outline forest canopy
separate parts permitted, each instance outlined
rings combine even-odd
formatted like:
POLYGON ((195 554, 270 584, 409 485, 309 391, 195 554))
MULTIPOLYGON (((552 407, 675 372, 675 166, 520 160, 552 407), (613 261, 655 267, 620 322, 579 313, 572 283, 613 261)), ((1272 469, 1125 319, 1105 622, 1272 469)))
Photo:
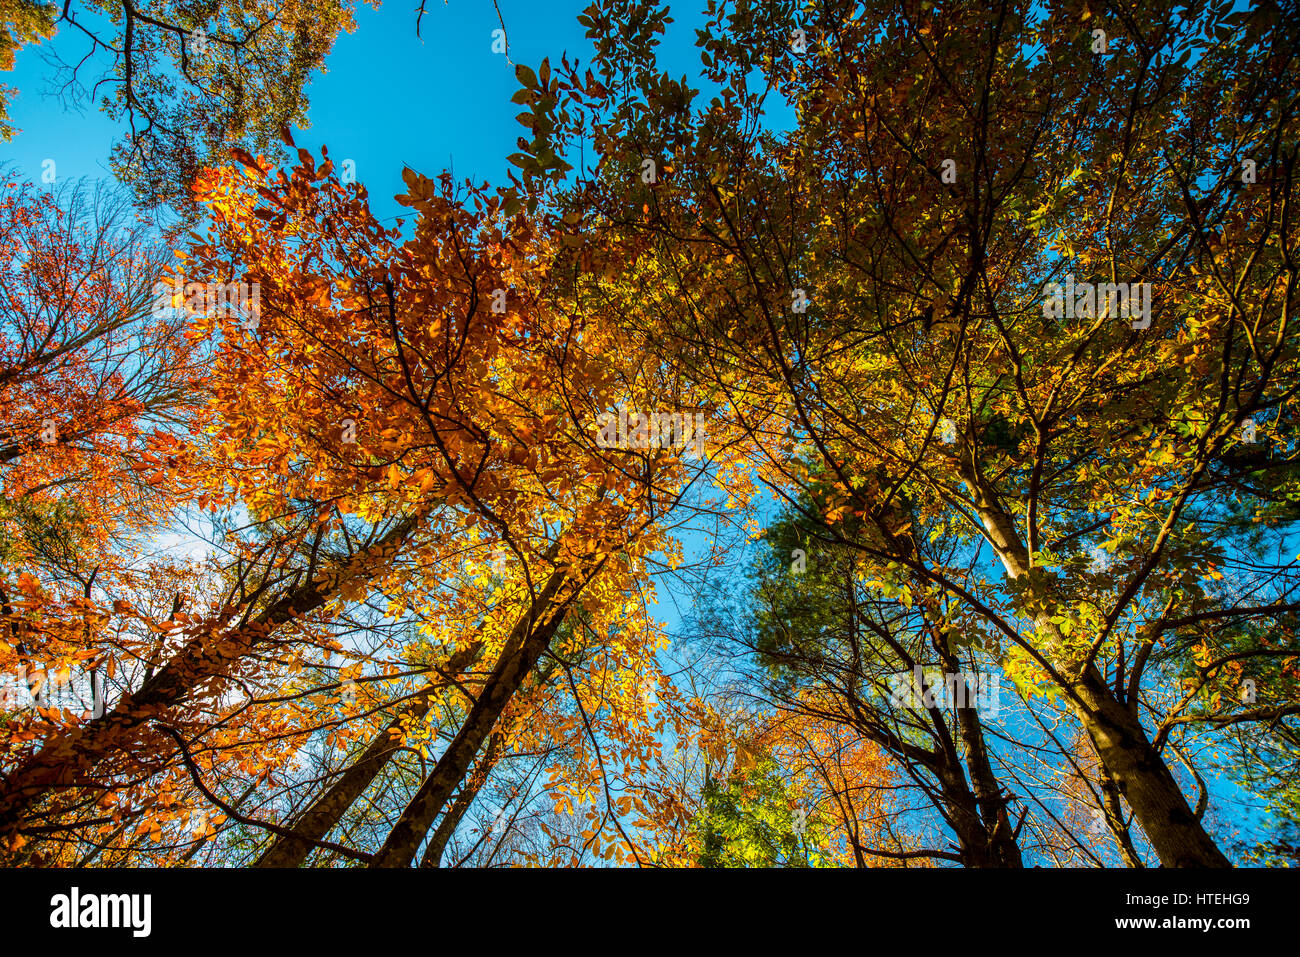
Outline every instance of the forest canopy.
POLYGON ((81 30, 109 55, 96 101, 122 131, 111 156, 117 187, 39 186, 8 169, 0 183, 0 863, 11 866, 1215 867, 1294 864, 1300 855, 1300 357, 1297 186, 1300 20, 1275 4, 1053 2, 700 0, 692 77, 666 67, 667 3, 597 0, 578 17, 589 47, 514 65, 520 136, 507 180, 486 184, 402 167, 401 218, 385 218, 350 168, 295 137, 310 116, 306 82, 353 23, 352 4, 0 3, 0 68, 57 30, 81 30), (187 228, 156 226, 165 207, 187 228))

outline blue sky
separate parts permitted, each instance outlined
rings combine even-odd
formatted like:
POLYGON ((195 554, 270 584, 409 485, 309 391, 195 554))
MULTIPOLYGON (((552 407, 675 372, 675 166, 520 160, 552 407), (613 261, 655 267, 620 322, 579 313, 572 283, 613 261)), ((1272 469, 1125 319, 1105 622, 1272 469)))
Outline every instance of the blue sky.
MULTIPOLYGON (((514 119, 521 107, 509 101, 518 86, 507 56, 492 52, 492 32, 501 26, 490 0, 430 0, 417 39, 415 4, 387 4, 377 10, 362 5, 356 10, 357 30, 340 36, 327 60, 327 73, 315 77, 309 87, 311 128, 294 134, 299 145, 317 152, 324 143, 335 160, 354 159, 359 180, 366 184, 377 216, 388 217, 404 212, 392 197, 405 191, 400 172, 407 165, 431 177, 451 166, 457 177, 503 183, 517 139, 525 130, 514 119)), ((26 177, 39 181, 44 160, 54 158, 58 177, 109 176, 107 157, 119 128, 93 107, 76 111, 54 95, 53 72, 46 59, 51 48, 65 61, 77 62, 87 46, 80 36, 65 28, 51 43, 19 51, 15 71, 0 80, 19 91, 9 111, 20 134, 0 148, 0 159, 14 162, 26 177)), ((575 18, 590 0, 499 0, 512 62, 536 66, 544 56, 557 63, 565 51, 586 61, 589 43, 575 18)), ((662 47, 664 66, 677 75, 696 76, 698 65, 694 29, 699 17, 683 10, 668 30, 662 47)))

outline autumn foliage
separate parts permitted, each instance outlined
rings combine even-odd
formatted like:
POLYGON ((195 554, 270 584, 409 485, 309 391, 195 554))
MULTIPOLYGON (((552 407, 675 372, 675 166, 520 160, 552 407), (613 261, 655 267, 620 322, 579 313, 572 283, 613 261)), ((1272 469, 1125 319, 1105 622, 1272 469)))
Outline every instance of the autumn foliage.
POLYGON ((657 67, 667 8, 600 0, 583 13, 595 58, 518 68, 521 140, 509 186, 494 189, 404 170, 406 218, 385 226, 361 185, 281 132, 290 161, 236 147, 186 181, 201 224, 164 254, 129 215, 86 217, 87 196, 48 196, 11 181, 0 196, 0 675, 0 861, 24 865, 533 866, 1209 866, 1290 853, 1288 839, 1240 847, 1215 806, 1218 776, 1257 790, 1284 824, 1295 815, 1296 623, 1297 393, 1294 34, 1273 12, 1159 5, 1106 22, 1106 51, 1089 50, 1100 15, 1082 1, 1011 6, 823 3, 791 39, 791 5, 711 2, 697 40, 711 100, 657 67), (1144 288, 1149 315, 1117 317, 1095 298, 1048 309, 1048 288, 1064 282, 1144 288), (770 94, 793 118, 783 131, 763 107, 770 94), (688 443, 660 421, 706 423, 688 443), (609 414, 633 426, 610 442, 609 414))

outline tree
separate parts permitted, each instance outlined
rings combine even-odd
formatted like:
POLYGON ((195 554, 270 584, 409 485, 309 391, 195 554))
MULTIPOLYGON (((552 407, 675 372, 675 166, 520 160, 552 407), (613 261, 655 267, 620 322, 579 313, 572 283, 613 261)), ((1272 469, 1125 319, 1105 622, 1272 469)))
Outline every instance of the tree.
MULTIPOLYGON (((174 298, 192 311, 190 337, 208 347, 205 425, 156 465, 205 489, 199 504, 246 510, 255 533, 234 541, 226 599, 185 619, 170 657, 110 713, 75 730, 76 760, 57 737, 16 766, 0 808, 13 827, 74 774, 103 776, 128 747, 157 761, 157 770, 182 768, 210 801, 201 779, 234 751, 221 745, 199 762, 193 746, 238 716, 240 727, 287 742, 320 727, 311 705, 326 688, 308 686, 276 705, 269 692, 281 675, 322 668, 338 644, 328 636, 349 607, 383 595, 388 619, 416 621, 430 646, 406 642, 407 662, 445 677, 421 690, 408 664, 381 660, 372 680, 399 692, 383 728, 359 714, 349 720, 372 740, 290 828, 238 813, 239 823, 264 828, 283 839, 268 859, 300 862, 389 765, 421 723, 399 719, 400 700, 435 693, 455 712, 466 621, 486 665, 436 765, 427 772, 377 852, 349 852, 378 866, 409 863, 501 724, 570 616, 580 609, 586 631, 608 645, 587 658, 603 675, 644 658, 644 622, 623 606, 660 534, 656 524, 696 473, 678 449, 602 447, 598 417, 615 399, 652 403, 657 381, 639 383, 598 314, 559 310, 533 290, 545 290, 546 244, 522 218, 506 221, 480 193, 467 205, 451 202, 433 182, 409 172, 407 201, 420 215, 414 237, 402 245, 370 216, 362 188, 344 185, 302 151, 299 165, 272 180, 258 160, 239 152, 244 172, 216 171, 199 183, 214 212, 210 236, 192 245, 174 298), (258 290, 246 307, 228 310, 194 303, 189 293, 233 284, 258 290), (233 709, 210 696, 236 676, 250 693, 233 709)), ((561 671, 580 696, 571 665, 561 671)))
MULTIPOLYGON (((27 0, 7 0, 0 8, 0 69, 11 69, 16 48, 50 38, 59 27, 67 27, 73 38, 90 44, 85 58, 75 63, 57 61, 63 94, 75 100, 87 99, 126 129, 113 151, 113 173, 133 187, 138 202, 149 207, 170 206, 190 218, 196 214, 188 188, 195 175, 207 164, 222 161, 232 144, 263 152, 273 146, 278 128, 287 124, 307 125, 307 84, 313 72, 321 70, 338 34, 354 30, 353 3, 336 0, 295 0, 289 3, 218 3, 199 6, 167 0, 95 0, 76 6, 31 3, 27 0), (96 53, 107 56, 107 70, 87 83, 87 63, 96 53)), ((0 89, 0 142, 15 132, 4 120, 9 90, 0 89)))
MULTIPOLYGON (((47 39, 52 36, 55 28, 55 9, 53 4, 37 3, 30 0, 5 0, 0 5, 0 71, 11 71, 14 66, 17 51, 24 45, 47 39)), ((16 131, 8 121, 7 105, 12 92, 11 88, 0 86, 0 142, 10 139, 16 131)))
POLYGON ((0 653, 6 696, 29 692, 36 708, 6 717, 5 770, 11 770, 33 746, 104 710, 120 664, 137 637, 107 624, 113 618, 111 593, 147 592, 161 580, 183 581, 190 573, 182 564, 142 559, 143 545, 179 512, 181 487, 151 474, 150 453, 189 425, 200 403, 193 389, 196 354, 174 313, 155 309, 154 282, 162 276, 166 255, 148 223, 131 214, 119 194, 72 183, 46 193, 7 179, 0 200, 0 258, 0 483, 0 604, 5 618, 0 653))
MULTIPOLYGON (((837 552, 793 517, 770 525, 765 536, 766 551, 750 595, 753 623, 728 639, 753 653, 760 669, 757 692, 783 710, 845 725, 894 758, 938 811, 958 839, 960 860, 968 866, 1020 866, 1021 854, 1016 838, 1028 809, 1021 813, 1018 824, 1011 818, 1012 795, 1024 789, 1004 787, 994 771, 991 748, 980 711, 1002 689, 989 686, 992 677, 978 643, 958 646, 940 610, 913 603, 910 586, 881 594, 876 581, 860 581, 853 553, 837 552)), ((840 536, 852 542, 856 536, 841 527, 840 536)), ((944 564, 939 553, 929 553, 930 560, 944 564)))
MULTIPOLYGON (((833 476, 823 527, 850 516, 868 531, 855 541, 875 577, 896 589, 907 576, 924 583, 915 600, 943 610, 945 627, 994 633, 1003 644, 1002 671, 1030 694, 1047 694, 1069 708, 1165 865, 1226 865, 1162 753, 1191 720, 1157 733, 1168 675, 1149 670, 1158 652, 1186 647, 1189 626, 1207 611, 1199 583, 1211 565, 1237 561, 1217 545, 1226 488, 1252 495, 1240 447, 1248 419, 1271 447, 1266 469, 1288 471, 1296 339, 1290 322, 1294 233, 1282 211, 1291 200, 1296 144, 1294 31, 1272 6, 1238 13, 1202 4, 1094 13, 1083 3, 946 7, 825 4, 797 24, 812 41, 803 53, 791 41, 795 13, 790 5, 718 6, 699 43, 720 97, 691 113, 693 90, 654 69, 651 38, 615 26, 605 3, 587 13, 599 46, 592 79, 565 65, 554 97, 566 101, 554 152, 572 158, 584 131, 597 153, 596 180, 558 203, 592 237, 583 253, 637 262, 599 284, 599 295, 620 304, 628 337, 672 366, 716 414, 729 442, 749 448, 752 470, 774 494, 791 503, 820 475, 833 476), (920 533, 965 535, 971 560, 958 568, 933 566, 915 547, 920 533), (797 111, 788 136, 764 130, 760 111, 774 91, 797 111), (750 92, 747 77, 757 66, 767 90, 750 92), (1088 567, 1094 548, 1105 552, 1105 572, 1088 567), (657 157, 658 181, 635 173, 657 157), (1102 29, 1105 52, 1090 52, 1102 29)), ((1293 610, 1293 573, 1283 561, 1270 565, 1264 601, 1213 610, 1214 617, 1269 622, 1293 610)), ((1276 720, 1277 708, 1242 708, 1239 722, 1276 720)), ((1279 543, 1291 528, 1275 511, 1266 534, 1279 543)))
POLYGON ((737 769, 726 781, 708 780, 703 791, 703 806, 695 823, 699 833, 700 846, 698 864, 704 867, 809 866, 802 838, 806 824, 792 811, 784 784, 771 763, 759 763, 743 771, 737 769))
POLYGON ((181 324, 173 313, 156 309, 155 283, 163 276, 168 256, 148 224, 132 214, 119 194, 73 182, 44 195, 29 185, 8 178, 0 198, 1 252, 6 267, 0 275, 0 459, 4 464, 5 497, 12 501, 50 501, 59 495, 89 510, 89 524, 108 532, 153 511, 148 487, 139 476, 145 438, 183 423, 192 408, 193 348, 179 333, 181 324))

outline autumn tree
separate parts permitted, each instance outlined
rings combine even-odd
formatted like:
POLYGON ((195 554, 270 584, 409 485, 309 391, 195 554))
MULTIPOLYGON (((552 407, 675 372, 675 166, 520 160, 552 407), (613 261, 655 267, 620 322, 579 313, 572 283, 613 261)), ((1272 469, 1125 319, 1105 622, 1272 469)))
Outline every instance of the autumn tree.
MULTIPOLYGON (((27 44, 48 39, 54 32, 56 11, 53 4, 40 3, 29 0, 5 0, 0 6, 0 71, 13 71, 17 51, 27 44)), ((9 140, 16 131, 8 121, 7 103, 12 95, 12 88, 0 86, 0 141, 9 140)))
MULTIPOLYGON (((1205 3, 1095 9, 1084 3, 859 7, 830 2, 798 13, 792 5, 711 5, 699 42, 707 76, 721 91, 708 105, 654 64, 655 5, 622 26, 611 4, 596 4, 585 14, 598 54, 585 77, 570 67, 525 99, 550 106, 550 149, 571 161, 590 142, 595 165, 564 206, 591 257, 636 258, 637 266, 593 285, 626 316, 627 335, 678 370, 729 440, 750 448, 753 475, 789 503, 826 475, 833 491, 814 520, 832 542, 840 519, 854 519, 868 576, 895 590, 914 579, 916 602, 940 609, 942 628, 997 636, 1002 672, 1032 696, 1044 695, 1070 711, 1164 865, 1227 865, 1170 767, 1180 736, 1206 732, 1215 722, 1177 712, 1166 662, 1188 655, 1198 621, 1271 626, 1295 610, 1293 568, 1272 549, 1289 534, 1290 517, 1276 509, 1253 515, 1266 539, 1264 583, 1250 602, 1217 601, 1201 587, 1213 570, 1261 560, 1218 535, 1230 518, 1225 497, 1290 496, 1289 401, 1294 392, 1292 174, 1296 151, 1294 27, 1272 5, 1245 12, 1205 3), (914 540, 929 532, 966 537, 969 561, 936 566, 914 540), (763 121, 770 99, 794 109, 795 128, 782 134, 763 121)), ((1280 720, 1298 712, 1294 700, 1264 706, 1220 698, 1237 725, 1280 720)), ((1266 653, 1284 662, 1296 649, 1284 639, 1266 653)))
POLYGON ((931 805, 956 836, 959 852, 935 848, 937 858, 959 859, 968 866, 1020 866, 1021 854, 1017 838, 1029 809, 1022 804, 1018 811, 1011 796, 1027 789, 1000 781, 985 723, 1004 719, 998 687, 978 643, 964 643, 933 611, 914 602, 908 586, 883 590, 869 579, 860 582, 854 553, 819 540, 793 521, 769 526, 760 566, 750 580, 748 590, 730 598, 742 611, 729 613, 724 603, 701 623, 706 633, 754 661, 752 691, 784 712, 844 725, 895 759, 925 805, 931 805))
MULTIPOLYGON (((56 82, 64 97, 74 102, 87 101, 125 128, 113 151, 112 169, 121 181, 130 183, 139 202, 152 207, 167 205, 191 217, 195 212, 189 185, 205 164, 224 161, 226 149, 235 144, 264 151, 275 146, 277 129, 286 124, 307 125, 307 85, 312 74, 321 70, 338 34, 355 30, 354 4, 332 0, 272 4, 222 3, 199 5, 153 0, 93 0, 87 3, 44 4, 21 0, 7 0, 0 8, 0 70, 11 70, 16 49, 50 39, 57 30, 68 43, 86 45, 86 57, 77 61, 54 58, 56 82), (96 53, 108 60, 101 76, 93 73, 96 53)), ((0 141, 16 132, 3 120, 11 90, 0 87, 0 141)))
MULTIPOLYGON (((622 659, 644 639, 642 626, 632 628, 621 598, 654 539, 654 523, 694 474, 677 449, 602 449, 596 421, 620 391, 660 387, 624 373, 615 343, 595 316, 554 310, 533 291, 544 288, 545 255, 528 255, 528 223, 497 218, 495 200, 479 195, 476 210, 450 201, 434 182, 410 173, 407 201, 419 214, 415 237, 402 245, 370 216, 361 188, 345 186, 302 152, 298 167, 271 180, 257 160, 243 154, 245 175, 220 174, 205 187, 215 213, 212 239, 191 249, 186 277, 259 284, 261 308, 254 324, 238 316, 200 316, 196 331, 217 343, 210 386, 218 424, 211 442, 178 455, 177 469, 210 468, 212 497, 239 501, 261 522, 292 515, 305 525, 294 536, 322 557, 328 548, 349 548, 361 528, 391 521, 400 533, 373 584, 387 595, 389 617, 415 613, 443 664, 424 666, 446 674, 482 656, 483 676, 458 729, 371 861, 377 865, 410 863, 519 691, 578 604, 589 617, 588 632, 621 638, 608 651, 622 659), (472 660, 455 653, 479 645, 472 660)), ((389 762, 391 727, 358 754, 356 763, 308 809, 267 861, 300 862, 389 762)), ((215 664, 210 651, 193 678, 176 675, 173 701, 182 701, 193 681, 239 663, 269 637, 249 628, 215 664)), ((296 618, 292 590, 280 602, 287 617, 257 621, 274 628, 296 618)), ((369 586, 339 581, 337 599, 356 602, 369 586)), ((306 613, 334 599, 318 591, 306 613)))
POLYGON ((116 690, 117 668, 134 638, 109 625, 114 598, 148 594, 163 581, 193 579, 187 563, 149 555, 147 544, 183 510, 183 485, 157 479, 152 471, 151 450, 188 427, 197 408, 194 347, 179 333, 184 320, 158 302, 156 286, 169 257, 153 225, 132 213, 120 193, 73 182, 46 193, 9 178, 3 184, 0 303, 0 586, 4 625, 0 648, 6 732, 4 763, 6 775, 29 748, 104 710, 116 690), (33 708, 18 708, 27 696, 33 708))

